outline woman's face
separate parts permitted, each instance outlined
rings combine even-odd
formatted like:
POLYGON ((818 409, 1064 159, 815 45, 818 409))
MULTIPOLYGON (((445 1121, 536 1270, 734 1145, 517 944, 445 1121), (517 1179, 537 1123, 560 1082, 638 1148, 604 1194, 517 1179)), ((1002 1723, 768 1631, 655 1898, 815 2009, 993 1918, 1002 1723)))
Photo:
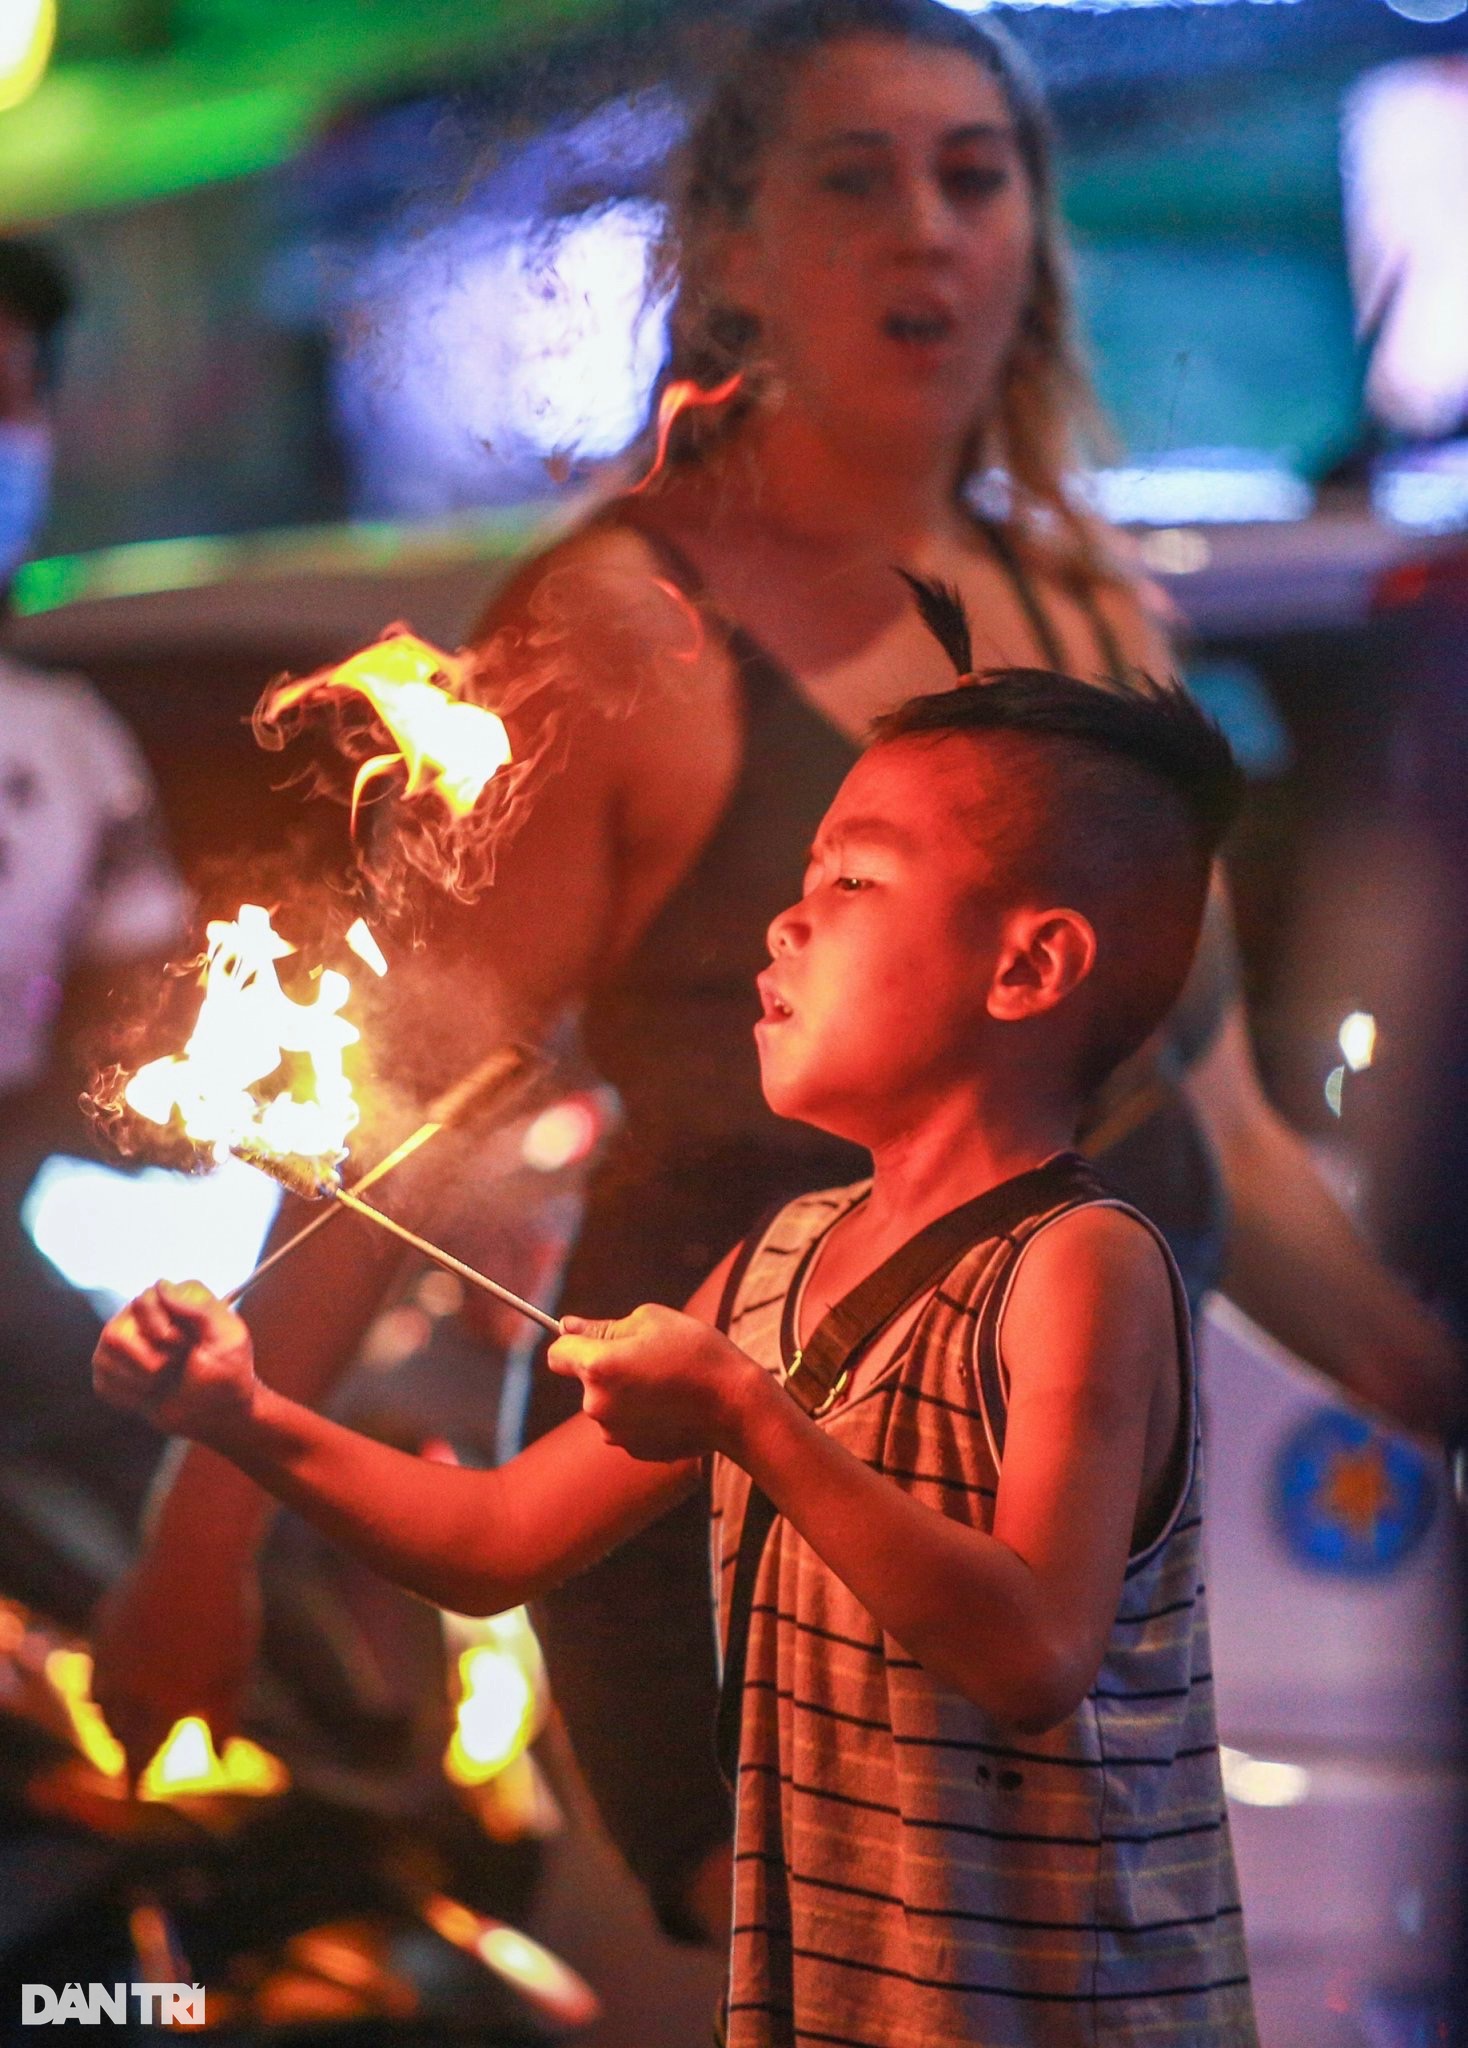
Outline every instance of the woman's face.
POLYGON ((781 128, 766 153, 748 224, 730 237, 725 283, 733 299, 760 319, 764 349, 779 381, 817 424, 884 442, 915 437, 959 444, 992 403, 1031 288, 1035 227, 1031 192, 1002 88, 977 62, 962 53, 866 37, 836 43, 809 60, 791 83, 781 128))

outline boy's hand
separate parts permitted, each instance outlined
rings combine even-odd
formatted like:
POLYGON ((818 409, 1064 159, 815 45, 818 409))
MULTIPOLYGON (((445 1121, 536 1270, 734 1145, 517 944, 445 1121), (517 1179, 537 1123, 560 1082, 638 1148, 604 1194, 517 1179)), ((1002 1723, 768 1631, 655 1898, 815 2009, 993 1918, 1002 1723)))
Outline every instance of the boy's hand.
POLYGON ((93 1357, 95 1391, 114 1405, 141 1415, 160 1430, 210 1444, 227 1438, 235 1426, 249 1418, 257 1389, 250 1335, 245 1323, 199 1282, 158 1283, 107 1322, 93 1357))
POLYGON ((621 1321, 595 1322, 569 1316, 562 1319, 566 1333, 546 1354, 550 1370, 582 1381, 584 1413, 599 1425, 606 1439, 640 1460, 667 1462, 699 1457, 714 1449, 734 1454, 746 1399, 767 1377, 753 1361, 707 1324, 663 1306, 643 1305, 621 1321))

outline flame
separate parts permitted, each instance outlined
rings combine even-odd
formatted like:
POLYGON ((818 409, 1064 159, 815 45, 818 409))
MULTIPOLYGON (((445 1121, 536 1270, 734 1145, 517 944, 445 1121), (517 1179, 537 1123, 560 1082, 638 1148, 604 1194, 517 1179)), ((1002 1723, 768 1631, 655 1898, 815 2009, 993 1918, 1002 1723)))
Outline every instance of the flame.
MULTIPOLYGON (((251 1796, 270 1796, 287 1788, 290 1773, 278 1759, 243 1737, 228 1738, 221 1755, 216 1754, 207 1724, 197 1717, 186 1717, 176 1722, 139 1781, 138 1795, 146 1801, 164 1802, 177 1797, 222 1792, 251 1796)), ((119 1781, 126 1773, 126 1756, 92 1697, 93 1658, 83 1649, 55 1648, 44 1657, 44 1676, 64 1708, 77 1746, 99 1773, 119 1781)))
POLYGON ((289 1786, 289 1774, 280 1760, 243 1737, 228 1737, 221 1754, 216 1753, 208 1725, 200 1718, 191 1715, 178 1721, 140 1778, 138 1792, 143 1800, 163 1802, 179 1797, 221 1793, 260 1797, 276 1794, 289 1786))
POLYGON ((204 993, 195 1026, 183 1053, 155 1059, 136 1071, 123 1090, 123 1101, 146 1119, 165 1126, 177 1115, 189 1137, 221 1159, 227 1150, 245 1144, 272 1154, 340 1159, 359 1114, 343 1064, 344 1049, 359 1039, 358 1029, 340 1014, 351 992, 346 976, 331 970, 320 971, 312 1001, 299 1003, 281 989, 275 964, 296 950, 276 932, 265 909, 247 903, 233 921, 211 921, 202 975, 204 993), (290 1057, 303 1059, 310 1072, 264 1096, 259 1092, 290 1057))
POLYGON ((404 629, 395 631, 335 667, 267 691, 256 713, 257 732, 272 733, 286 715, 312 700, 352 692, 365 699, 394 742, 393 750, 372 755, 359 766, 350 801, 353 830, 363 797, 372 784, 401 767, 407 771, 403 795, 437 794, 454 818, 465 818, 474 808, 488 783, 512 759, 508 733, 498 714, 466 700, 470 658, 450 655, 404 629), (446 677, 447 687, 434 680, 446 677))
POLYGON ((388 973, 388 963, 374 935, 360 916, 351 925, 345 935, 345 942, 380 979, 388 973))
POLYGON ((483 1785, 521 1755, 533 1732, 537 1708, 536 1692, 528 1673, 508 1649, 488 1643, 463 1651, 458 1664, 461 1692, 455 1726, 444 1760, 444 1770, 452 1782, 465 1786, 483 1785))
POLYGON ((63 1705, 77 1745, 90 1763, 107 1777, 122 1777, 126 1767, 125 1754, 90 1695, 94 1660, 84 1651, 57 1647, 47 1654, 43 1667, 45 1678, 63 1705))
POLYGON ((475 1956, 484 1966, 519 1990, 540 2012, 569 2027, 585 2026, 601 2016, 600 2002, 589 1986, 552 1952, 511 1926, 473 1911, 445 1894, 429 1894, 420 1905, 423 1919, 441 1937, 465 1953, 475 1956))
POLYGON ((721 405, 734 395, 742 383, 742 373, 737 372, 714 387, 702 387, 692 380, 680 379, 670 382, 661 393, 658 404, 656 427, 656 452, 652 463, 644 475, 630 488, 629 495, 640 493, 652 483, 665 466, 669 441, 673 425, 685 410, 721 405))

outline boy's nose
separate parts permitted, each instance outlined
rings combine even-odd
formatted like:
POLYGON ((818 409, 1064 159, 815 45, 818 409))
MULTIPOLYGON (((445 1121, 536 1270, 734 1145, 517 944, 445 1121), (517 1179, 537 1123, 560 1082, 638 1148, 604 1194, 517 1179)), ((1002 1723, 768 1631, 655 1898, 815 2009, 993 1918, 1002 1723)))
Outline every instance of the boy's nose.
POLYGON ((798 904, 789 907, 778 914, 767 927, 766 944, 772 959, 796 950, 806 932, 802 905, 798 904))

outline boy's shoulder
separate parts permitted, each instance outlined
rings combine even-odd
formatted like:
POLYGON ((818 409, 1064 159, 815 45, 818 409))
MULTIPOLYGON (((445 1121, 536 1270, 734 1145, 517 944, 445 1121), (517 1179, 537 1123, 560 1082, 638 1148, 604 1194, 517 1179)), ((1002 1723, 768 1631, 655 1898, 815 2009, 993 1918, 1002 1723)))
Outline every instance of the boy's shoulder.
POLYGON ((1030 1262, 1058 1274, 1070 1269, 1103 1266, 1115 1277, 1165 1274, 1168 1258, 1165 1241, 1156 1225, 1121 1196, 1104 1190, 1035 1218, 1024 1238, 1030 1262))
POLYGON ((1073 1378, 1119 1392, 1128 1376, 1119 1362, 1132 1360, 1139 1387, 1170 1366, 1185 1340, 1187 1310, 1181 1282, 1160 1231, 1138 1211, 1118 1200, 1100 1199, 1073 1207, 1043 1221, 1024 1243, 1009 1276, 1002 1307, 1002 1340, 1006 1372, 1032 1373, 1049 1382, 1073 1378))

